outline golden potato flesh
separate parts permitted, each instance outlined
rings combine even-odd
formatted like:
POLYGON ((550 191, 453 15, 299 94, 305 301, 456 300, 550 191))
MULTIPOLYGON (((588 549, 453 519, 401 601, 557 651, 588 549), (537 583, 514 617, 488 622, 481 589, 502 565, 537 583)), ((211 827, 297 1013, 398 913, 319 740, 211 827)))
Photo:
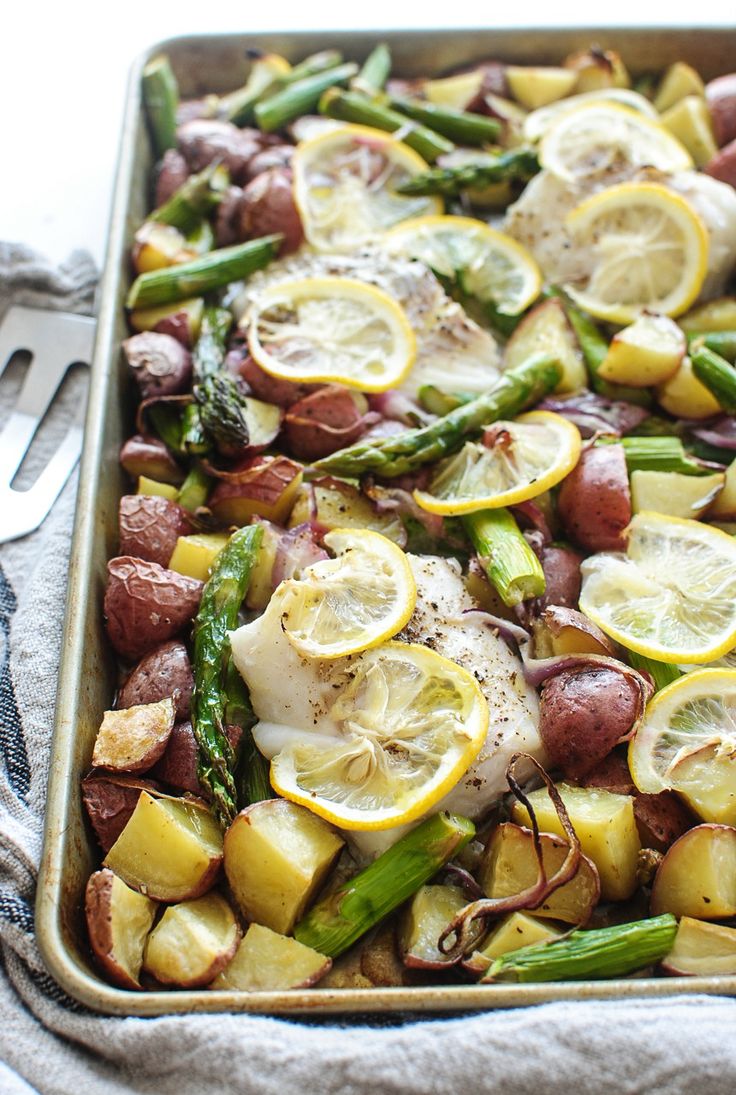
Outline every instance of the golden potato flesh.
MULTIPOLYGON (((504 823, 495 828, 487 847, 477 877, 483 891, 489 898, 512 897, 533 885, 537 877, 537 865, 531 830, 509 823, 504 823)), ((575 876, 548 896, 542 904, 533 910, 534 916, 564 921, 571 924, 584 924, 590 917, 600 897, 600 884, 596 866, 583 855, 575 876)), ((551 878, 562 865, 570 847, 562 838, 542 833, 541 838, 543 863, 547 877, 551 878)))
POLYGON ((438 948, 439 937, 458 911, 469 902, 461 887, 442 885, 425 885, 418 890, 404 911, 399 931, 399 945, 404 963, 410 967, 433 969, 448 965, 448 959, 438 948))
POLYGON ((679 917, 684 916, 706 920, 719 919, 736 915, 736 828, 724 825, 704 824, 690 829, 670 847, 658 869, 651 895, 651 915, 669 912, 679 917))
POLYGON ((215 891, 204 896, 169 907, 149 937, 145 948, 144 969, 162 983, 191 988, 209 984, 230 961, 237 948, 241 932, 232 909, 226 900, 215 891))
POLYGON ((211 989, 224 989, 242 991, 275 991, 312 986, 331 968, 331 959, 295 940, 277 933, 259 924, 250 924, 233 958, 211 984, 211 989))
MULTIPOLYGON (((641 845, 635 820, 632 797, 594 788, 583 788, 561 783, 557 787, 581 844, 583 852, 595 865, 600 876, 601 896, 606 900, 625 900, 633 894, 637 884, 636 876, 638 855, 641 845)), ((531 793, 528 797, 535 811, 540 830, 564 837, 564 832, 556 811, 544 788, 531 793)), ((530 819, 526 807, 517 802, 513 808, 513 819, 520 824, 529 825, 530 819)))
POLYGON ((130 888, 110 870, 104 869, 94 873, 88 881, 85 899, 85 911, 91 948, 99 964, 115 983, 126 989, 140 989, 139 977, 146 938, 151 928, 157 907, 154 901, 130 888))
POLYGON ((224 862, 226 874, 236 900, 246 918, 282 934, 289 934, 324 880, 343 845, 343 841, 329 824, 303 807, 282 799, 272 799, 249 806, 238 815, 226 833, 224 844, 224 862))
MULTIPOLYGON (((502 955, 526 946, 559 938, 562 934, 561 930, 535 917, 522 912, 515 912, 508 915, 501 920, 480 949, 473 957, 478 960, 482 959, 482 969, 484 973, 489 963, 502 955)), ((476 963, 470 962, 471 968, 476 963)))
POLYGON ((105 858, 104 863, 129 885, 153 898, 172 903, 199 896, 212 886, 222 861, 222 832, 206 806, 182 799, 156 798, 142 791, 135 809, 125 827, 105 858))
POLYGON ((680 920, 673 948, 662 962, 662 970, 673 975, 711 976, 716 975, 736 975, 736 929, 684 916, 680 920))
POLYGON ((136 705, 125 709, 106 711, 94 745, 92 760, 94 766, 120 772, 141 772, 151 768, 163 754, 175 722, 175 706, 172 698, 168 697, 153 703, 136 705))

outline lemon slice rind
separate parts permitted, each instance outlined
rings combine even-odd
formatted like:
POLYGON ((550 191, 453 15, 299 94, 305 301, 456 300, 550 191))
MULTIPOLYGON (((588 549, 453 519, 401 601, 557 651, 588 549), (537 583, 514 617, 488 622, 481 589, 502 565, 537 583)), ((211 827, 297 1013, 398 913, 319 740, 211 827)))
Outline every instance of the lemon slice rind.
POLYGON ((536 260, 518 241, 475 218, 451 215, 428 215, 405 222, 386 233, 383 243, 388 252, 421 261, 440 276, 461 282, 465 292, 483 302, 492 301, 503 314, 516 315, 525 310, 539 295, 542 285, 542 275, 536 260))
POLYGON ((417 592, 413 573, 403 549, 374 530, 337 528, 324 537, 325 545, 337 554, 335 558, 313 564, 305 570, 299 580, 289 579, 282 590, 283 604, 281 625, 291 644, 304 657, 330 660, 358 653, 377 646, 394 636, 406 625, 415 608, 417 592), (322 641, 314 634, 322 630, 322 641), (325 641, 330 634, 336 636, 330 641, 325 641))
POLYGON ((694 520, 666 516, 643 510, 633 518, 628 528, 627 553, 598 553, 582 563, 583 584, 579 600, 580 609, 610 637, 630 650, 656 660, 677 664, 701 664, 721 657, 736 645, 736 540, 724 532, 694 520))
POLYGON ((271 760, 271 784, 281 796, 301 804, 333 824, 348 830, 382 830, 413 821, 425 815, 460 779, 482 748, 488 730, 489 708, 472 673, 426 647, 392 641, 360 655, 349 663, 351 679, 347 688, 335 696, 346 733, 330 750, 323 741, 311 745, 308 734, 297 744, 287 746, 271 760), (407 696, 405 720, 391 708, 391 701, 407 696), (360 706, 367 700, 373 710, 360 706), (417 696, 422 703, 411 706, 417 696))
POLYGON ((412 368, 416 355, 416 338, 403 308, 382 289, 357 279, 335 276, 324 276, 289 280, 270 285, 255 296, 245 318, 250 353, 263 370, 276 378, 305 383, 337 383, 366 392, 382 392, 400 384, 412 368))
POLYGON ((429 512, 448 516, 513 505, 538 496, 562 481, 578 462, 581 448, 581 438, 578 429, 566 419, 552 412, 534 411, 518 417, 512 422, 494 424, 508 430, 514 441, 509 458, 501 445, 498 450, 485 448, 481 443, 467 442, 460 452, 440 462, 426 491, 415 489, 413 496, 418 505, 429 512), (503 486, 505 481, 512 483, 517 474, 525 481, 488 493, 483 493, 483 480, 503 486), (534 451, 534 443, 551 451, 551 457, 538 459, 534 451), (514 467, 514 453, 527 455, 525 468, 514 467))
POLYGON ((696 300, 707 272, 709 237, 702 220, 683 197, 658 183, 626 182, 602 190, 585 200, 567 215, 566 224, 579 246, 592 247, 595 263, 585 289, 568 283, 564 288, 578 305, 594 317, 615 323, 629 324, 645 309, 672 316, 681 315, 696 300), (655 283, 655 272, 664 280, 661 291, 644 299, 643 291, 632 296, 632 287, 646 285, 651 290, 655 283), (679 279, 672 285, 673 275, 679 279))

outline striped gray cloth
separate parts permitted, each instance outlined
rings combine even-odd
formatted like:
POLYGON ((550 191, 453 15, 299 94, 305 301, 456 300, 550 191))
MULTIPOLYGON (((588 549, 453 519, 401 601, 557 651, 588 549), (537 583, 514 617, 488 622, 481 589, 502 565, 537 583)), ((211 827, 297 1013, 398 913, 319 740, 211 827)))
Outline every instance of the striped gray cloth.
MULTIPOLYGON (((597 1095, 602 1091, 656 1093, 660 1095, 730 1095, 736 1086, 736 1003, 727 999, 690 996, 664 1001, 559 1004, 443 1020, 327 1023, 292 1022, 241 1015, 196 1015, 150 1019, 121 1019, 96 1015, 67 998, 44 970, 34 939, 33 904, 41 836, 75 486, 70 482, 42 529, 20 541, 0 548, 0 1040, 0 1095, 125 1095, 199 1095, 207 1090, 223 1095, 417 1095, 492 1092, 496 1095, 527 1095, 532 1092, 597 1095)), ((57 272, 21 247, 0 244, 0 315, 9 302, 91 312, 95 278, 91 259, 79 253, 57 272)), ((0 427, 11 403, 18 378, 0 383, 0 427)), ((78 393, 60 411, 69 415, 78 393)), ((45 440, 34 458, 43 462, 45 440)))

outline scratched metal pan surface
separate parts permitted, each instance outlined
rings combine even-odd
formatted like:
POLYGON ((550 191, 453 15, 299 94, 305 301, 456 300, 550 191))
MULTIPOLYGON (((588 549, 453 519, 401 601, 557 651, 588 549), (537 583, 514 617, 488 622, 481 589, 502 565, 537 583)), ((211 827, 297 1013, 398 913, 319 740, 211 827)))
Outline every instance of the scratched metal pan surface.
POLYGON ((436 30, 397 32, 278 33, 179 38, 157 45, 139 58, 132 70, 124 122, 104 273, 69 578, 68 601, 48 794, 44 846, 37 898, 37 935, 47 968, 69 995, 90 1008, 108 1013, 142 1016, 199 1011, 244 1011, 276 1014, 423 1013, 520 1006, 556 1000, 670 996, 686 991, 736 995, 736 977, 631 979, 534 985, 465 985, 360 989, 314 989, 285 992, 125 991, 105 983, 94 966, 84 932, 83 897, 87 877, 98 866, 99 854, 83 813, 79 785, 90 762, 95 735, 116 683, 114 662, 103 631, 101 607, 107 559, 116 553, 118 500, 126 487, 118 462, 119 446, 132 429, 133 413, 126 375, 121 365, 119 343, 126 333, 123 304, 130 276, 128 253, 133 233, 146 214, 151 155, 142 116, 139 87, 141 69, 149 57, 163 50, 169 54, 184 96, 229 90, 243 83, 246 47, 253 46, 296 60, 319 49, 334 47, 360 62, 377 40, 387 41, 393 53, 394 71, 403 75, 440 74, 457 66, 490 57, 523 63, 557 63, 566 53, 594 42, 619 50, 634 74, 660 69, 678 59, 689 61, 708 79, 723 72, 736 52, 736 27, 717 28, 436 30))

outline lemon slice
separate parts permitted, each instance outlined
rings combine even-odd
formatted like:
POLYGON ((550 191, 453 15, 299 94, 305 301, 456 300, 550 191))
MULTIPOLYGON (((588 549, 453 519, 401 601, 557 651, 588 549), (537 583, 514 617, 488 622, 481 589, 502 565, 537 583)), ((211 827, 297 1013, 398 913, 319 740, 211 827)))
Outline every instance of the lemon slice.
POLYGON ((491 302, 503 313, 515 315, 527 308, 538 297, 542 283, 541 271, 532 255, 517 241, 474 218, 448 215, 422 217, 398 226, 388 233, 383 242, 390 254, 397 254, 421 261, 439 276, 455 282, 467 294, 482 302, 491 302))
POLYGON ((344 125, 298 145, 292 161, 295 200, 308 242, 317 250, 331 252, 346 252, 375 241, 376 237, 403 220, 432 213, 442 213, 442 200, 429 196, 411 196, 398 193, 398 187, 428 169, 428 165, 417 153, 389 134, 373 128, 357 125, 344 125))
POLYGON ((672 316, 682 314, 698 296, 707 270, 708 252, 708 234, 702 221, 685 199, 660 184, 628 182, 600 191, 580 204, 567 216, 566 223, 577 247, 591 251, 591 267, 586 286, 570 285, 564 286, 578 305, 597 318, 624 324, 631 322, 645 309, 672 316))
POLYGON ((493 423, 492 445, 468 441, 459 452, 438 464, 427 490, 414 490, 415 501, 424 509, 437 514, 454 515, 515 504, 538 496, 560 482, 575 466, 580 456, 581 438, 578 429, 563 417, 552 412, 534 411, 519 417, 514 421, 493 423))
POLYGON ((632 776, 638 789, 646 793, 656 793, 665 789, 674 789, 684 796, 695 811, 706 821, 730 824, 736 823, 736 671, 724 669, 700 669, 681 678, 661 690, 648 705, 646 713, 629 748, 629 760, 632 776))
POLYGON ((333 382, 368 392, 382 392, 400 383, 412 367, 416 354, 416 340, 405 312, 397 302, 381 289, 356 279, 327 276, 278 282, 256 296, 246 316, 249 349, 254 360, 272 376, 297 382, 333 382))
POLYGON ((406 556, 401 548, 379 533, 370 530, 336 529, 324 536, 324 542, 337 556, 333 559, 321 561, 306 568, 300 578, 287 580, 281 590, 282 602, 281 625, 291 643, 302 655, 313 658, 330 659, 356 653, 375 646, 394 635, 404 627, 413 613, 416 601, 416 584, 406 556))
POLYGON ((316 741, 307 733, 281 750, 271 761, 271 781, 276 792, 345 829, 366 830, 387 829, 421 817, 455 785, 478 754, 485 740, 489 719, 488 706, 473 675, 466 670, 424 646, 392 642, 361 654, 349 664, 344 687, 336 691, 330 715, 341 727, 341 737, 316 741))
POLYGON ((616 165, 649 166, 664 172, 686 170, 693 167, 692 158, 681 143, 661 125, 630 108, 614 102, 590 102, 561 115, 548 129, 541 142, 539 154, 540 164, 559 178, 575 184, 609 170, 616 165))
POLYGON ((523 136, 526 141, 534 143, 542 139, 547 130, 564 115, 590 103, 611 102, 622 104, 644 116, 656 120, 658 116, 658 112, 651 102, 638 93, 628 89, 618 88, 601 88, 559 100, 533 111, 523 121, 523 136))
POLYGON ((736 539, 696 520, 669 517, 652 512, 641 512, 634 517, 628 529, 627 553, 601 553, 588 558, 582 566, 583 581, 579 604, 582 611, 609 635, 629 649, 662 662, 701 664, 721 656, 736 645, 736 539))

